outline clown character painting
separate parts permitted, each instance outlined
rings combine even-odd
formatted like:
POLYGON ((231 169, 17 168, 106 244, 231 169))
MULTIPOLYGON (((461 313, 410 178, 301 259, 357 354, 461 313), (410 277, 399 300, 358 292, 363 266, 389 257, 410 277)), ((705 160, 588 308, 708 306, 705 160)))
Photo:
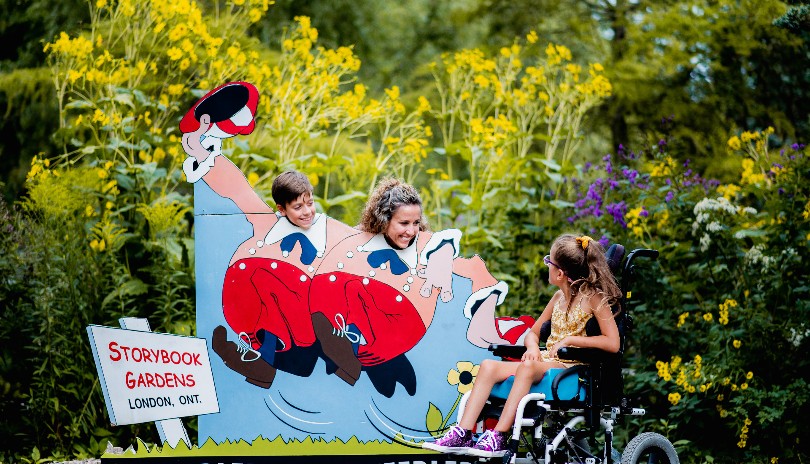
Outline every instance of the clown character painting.
POLYGON ((183 165, 188 182, 204 184, 219 200, 236 207, 245 231, 233 239, 235 227, 220 228, 202 244, 197 230, 196 254, 224 249, 229 256, 215 282, 202 279, 198 270, 198 305, 215 305, 213 301, 200 301, 200 285, 221 285, 221 323, 211 324, 211 348, 231 372, 256 387, 270 389, 278 371, 309 378, 321 360, 326 373, 354 387, 364 372, 376 392, 390 399, 399 383, 410 396, 417 390, 417 376, 407 353, 425 337, 440 303, 458 302, 455 319, 467 318, 466 339, 476 347, 485 348, 491 343, 517 342, 532 322, 496 316, 496 307, 505 300, 508 285, 492 276, 479 256, 467 259, 459 256, 460 230, 429 231, 417 190, 395 179, 383 180, 369 198, 360 224, 353 228, 317 211, 313 188, 306 175, 296 171, 282 172, 272 183, 273 208, 258 195, 239 168, 222 153, 223 140, 253 132, 260 92, 248 82, 229 82, 207 93, 189 110, 180 123, 183 149, 188 156, 183 165), (471 291, 461 296, 454 296, 454 276, 471 281, 471 291))
POLYGON ((181 122, 183 148, 189 156, 183 167, 190 183, 201 179, 217 194, 234 202, 251 225, 253 234, 236 249, 231 258, 222 287, 222 307, 226 321, 234 333, 236 342, 227 341, 227 328, 217 326, 212 333, 212 347, 229 368, 244 376, 249 383, 265 388, 270 387, 278 369, 304 376, 310 374, 320 353, 315 344, 318 331, 321 346, 334 356, 331 368, 350 384, 360 375, 360 366, 347 340, 334 334, 324 326, 312 325, 308 301, 311 278, 327 250, 341 240, 357 231, 316 211, 311 184, 303 174, 293 171, 285 172, 275 179, 272 190, 277 210, 267 205, 252 188, 239 168, 222 154, 222 139, 252 132, 259 95, 254 85, 244 82, 233 82, 216 88, 204 96, 190 109, 181 122))

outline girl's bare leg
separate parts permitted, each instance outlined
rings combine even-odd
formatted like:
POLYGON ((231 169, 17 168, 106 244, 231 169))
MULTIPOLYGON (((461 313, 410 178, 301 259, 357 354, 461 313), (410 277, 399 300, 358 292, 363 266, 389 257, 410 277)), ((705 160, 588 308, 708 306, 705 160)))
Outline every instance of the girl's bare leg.
POLYGON ((470 396, 467 401, 463 415, 458 425, 463 428, 469 430, 473 429, 480 413, 488 398, 495 383, 502 381, 515 374, 518 368, 521 363, 500 361, 487 359, 482 362, 474 383, 470 396))
POLYGON ((563 364, 555 362, 531 361, 522 361, 518 366, 515 373, 515 379, 500 416, 499 420, 494 429, 499 432, 508 432, 513 427, 515 419, 517 406, 522 398, 527 394, 533 384, 539 382, 549 369, 557 367, 564 367, 563 364))

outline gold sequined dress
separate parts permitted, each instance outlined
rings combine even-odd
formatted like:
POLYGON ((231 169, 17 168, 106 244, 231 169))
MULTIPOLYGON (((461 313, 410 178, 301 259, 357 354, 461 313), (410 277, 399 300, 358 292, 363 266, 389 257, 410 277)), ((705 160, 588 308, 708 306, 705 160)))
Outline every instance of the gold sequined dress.
MULTIPOLYGON (((558 342, 569 336, 586 336, 585 324, 594 316, 591 312, 583 309, 581 305, 581 299, 566 312, 566 302, 562 297, 556 301, 553 308, 551 320, 551 334, 547 340, 546 345, 547 350, 550 350, 558 342)), ((555 357, 550 356, 548 351, 541 351, 541 356, 544 361, 555 362, 559 362, 568 367, 582 363, 568 360, 563 361, 555 357)))

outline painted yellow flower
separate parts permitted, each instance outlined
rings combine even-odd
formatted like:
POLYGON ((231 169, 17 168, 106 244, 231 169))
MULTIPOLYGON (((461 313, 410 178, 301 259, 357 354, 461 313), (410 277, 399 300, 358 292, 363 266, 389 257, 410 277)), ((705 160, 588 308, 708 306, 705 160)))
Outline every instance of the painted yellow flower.
POLYGON ((457 364, 457 369, 451 369, 448 373, 447 379, 449 384, 456 385, 460 394, 464 394, 472 389, 473 383, 478 372, 480 366, 468 361, 459 361, 457 364))

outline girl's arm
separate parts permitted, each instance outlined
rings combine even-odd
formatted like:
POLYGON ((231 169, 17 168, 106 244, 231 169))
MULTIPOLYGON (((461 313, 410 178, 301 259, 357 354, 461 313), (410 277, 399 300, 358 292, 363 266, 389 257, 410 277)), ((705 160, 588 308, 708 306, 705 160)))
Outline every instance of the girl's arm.
POLYGON ((553 308, 556 303, 562 296, 562 291, 558 290, 549 301, 545 308, 524 339, 524 344, 527 349, 521 359, 525 361, 528 360, 541 360, 540 351, 539 340, 540 329, 545 322, 551 319, 553 308))
POLYGON ((557 349, 567 346, 572 346, 584 348, 595 348, 612 353, 618 352, 620 347, 620 338, 617 326, 613 315, 609 306, 603 302, 602 294, 598 293, 589 297, 583 304, 587 304, 599 324, 601 335, 595 336, 570 336, 565 338, 553 346, 550 354, 556 356, 557 349))

